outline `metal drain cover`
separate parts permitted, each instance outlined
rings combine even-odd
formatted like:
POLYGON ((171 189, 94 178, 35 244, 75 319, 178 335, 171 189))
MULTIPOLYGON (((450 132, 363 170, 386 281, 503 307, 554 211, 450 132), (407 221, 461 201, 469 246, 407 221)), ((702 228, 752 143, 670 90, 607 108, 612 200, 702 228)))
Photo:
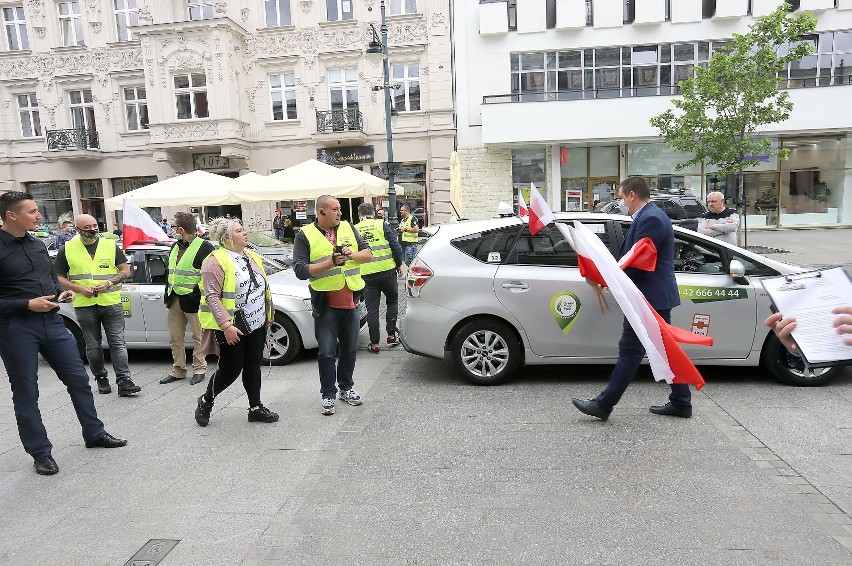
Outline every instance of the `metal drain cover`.
POLYGON ((154 566, 160 563, 166 556, 181 540, 163 539, 151 539, 128 561, 123 566, 154 566))

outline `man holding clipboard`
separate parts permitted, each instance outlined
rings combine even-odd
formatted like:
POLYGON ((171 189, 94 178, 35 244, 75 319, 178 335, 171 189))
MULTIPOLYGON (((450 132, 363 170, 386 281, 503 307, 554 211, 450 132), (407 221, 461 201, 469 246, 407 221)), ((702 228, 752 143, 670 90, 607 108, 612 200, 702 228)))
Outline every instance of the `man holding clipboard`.
POLYGON ((843 338, 843 334, 852 334, 852 283, 843 268, 829 269, 764 279, 762 283, 773 303, 773 310, 778 311, 765 320, 765 325, 771 328, 788 351, 799 355, 807 368, 814 368, 841 365, 852 365, 852 338, 843 338))

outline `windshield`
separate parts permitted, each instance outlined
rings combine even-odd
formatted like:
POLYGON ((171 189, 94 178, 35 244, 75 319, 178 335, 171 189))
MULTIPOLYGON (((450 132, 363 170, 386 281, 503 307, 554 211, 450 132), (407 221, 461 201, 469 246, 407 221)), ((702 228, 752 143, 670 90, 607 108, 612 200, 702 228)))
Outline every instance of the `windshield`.
POLYGON ((283 243, 268 235, 262 232, 252 231, 248 231, 248 241, 257 246, 268 247, 280 247, 284 248, 287 247, 283 243))
POLYGON ((282 263, 268 258, 262 255, 264 269, 267 275, 269 275, 283 271, 290 268, 288 266, 282 263))

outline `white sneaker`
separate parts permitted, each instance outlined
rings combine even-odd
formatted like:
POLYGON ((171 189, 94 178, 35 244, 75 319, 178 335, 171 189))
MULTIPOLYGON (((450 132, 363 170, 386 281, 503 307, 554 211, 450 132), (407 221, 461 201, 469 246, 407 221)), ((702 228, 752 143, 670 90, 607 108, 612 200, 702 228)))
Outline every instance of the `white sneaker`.
POLYGON ((323 415, 333 415, 335 412, 335 398, 323 398, 322 401, 321 411, 323 415))
POLYGON ((340 399, 350 404, 350 405, 357 406, 363 404, 360 396, 353 388, 348 390, 340 392, 340 399))

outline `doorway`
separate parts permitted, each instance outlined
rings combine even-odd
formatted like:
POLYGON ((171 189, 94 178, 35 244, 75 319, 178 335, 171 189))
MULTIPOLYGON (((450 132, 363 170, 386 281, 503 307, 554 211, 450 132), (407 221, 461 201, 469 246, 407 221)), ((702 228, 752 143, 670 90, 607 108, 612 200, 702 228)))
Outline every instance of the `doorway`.
POLYGON ((583 210, 593 211, 600 206, 617 199, 617 191, 620 180, 616 177, 606 177, 604 178, 592 178, 588 180, 588 186, 586 196, 587 206, 583 206, 583 210))

